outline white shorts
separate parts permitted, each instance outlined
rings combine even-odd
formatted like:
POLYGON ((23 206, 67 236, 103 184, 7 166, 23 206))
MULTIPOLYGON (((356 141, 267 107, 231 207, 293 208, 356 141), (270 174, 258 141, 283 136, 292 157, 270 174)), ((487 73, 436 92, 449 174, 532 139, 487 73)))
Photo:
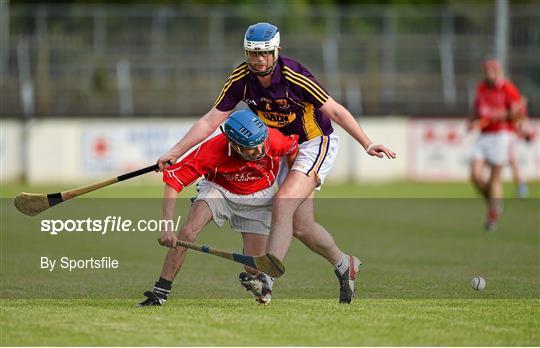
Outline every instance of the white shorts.
POLYGON ((265 235, 269 234, 271 219, 271 209, 273 198, 276 190, 273 186, 249 195, 245 195, 235 194, 216 184, 202 179, 197 185, 198 195, 194 198, 194 202, 199 201, 203 201, 207 203, 212 213, 214 222, 221 228, 228 220, 232 230, 243 233, 252 233, 265 235))
POLYGON ((473 147, 472 156, 472 160, 485 160, 491 165, 506 165, 509 157, 509 150, 511 134, 508 132, 503 131, 503 132, 480 134, 478 138, 477 138, 473 147))
MULTIPOLYGON (((323 184, 325 179, 334 165, 339 148, 339 136, 332 134, 331 135, 318 137, 300 144, 297 156, 291 170, 297 170, 309 176, 314 173, 316 174, 319 180, 318 188, 323 184)), ((281 183, 278 179, 278 184, 282 184, 281 183)))

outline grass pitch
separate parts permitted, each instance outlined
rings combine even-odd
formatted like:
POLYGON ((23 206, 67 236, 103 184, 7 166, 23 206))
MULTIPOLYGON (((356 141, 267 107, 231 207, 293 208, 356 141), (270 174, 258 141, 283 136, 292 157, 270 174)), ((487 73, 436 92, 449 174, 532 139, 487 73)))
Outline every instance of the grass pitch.
POLYGON ((334 299, 290 300, 279 300, 267 306, 258 306, 251 300, 224 299, 218 300, 188 300, 174 299, 161 308, 132 308, 133 300, 2 300, 3 345, 127 345, 144 346, 167 345, 191 346, 206 345, 239 346, 298 345, 309 346, 408 345, 458 345, 477 346, 538 345, 539 307, 537 301, 509 300, 359 300, 348 306, 338 305, 334 299))
MULTIPOLYGON (((157 233, 141 232, 108 233, 104 235, 86 232, 49 235, 39 230, 41 220, 113 215, 132 217, 159 218, 160 204, 161 187, 117 185, 55 207, 34 218, 24 217, 14 209, 10 198, 17 192, 56 192, 62 187, 29 188, 18 185, 2 186, 1 234, 0 345, 192 345, 316 345, 329 346, 374 345, 512 345, 540 346, 540 207, 538 183, 529 187, 534 199, 506 201, 500 229, 491 235, 482 230, 485 207, 467 184, 425 184, 397 183, 386 185, 362 186, 326 186, 315 204, 317 220, 330 229, 339 246, 363 259, 364 263, 357 284, 357 299, 349 306, 337 304, 337 281, 329 264, 297 242, 293 244, 286 261, 287 273, 276 282, 273 303, 260 307, 239 285, 236 279, 241 267, 235 263, 191 251, 174 284, 170 300, 162 308, 132 308, 158 277, 165 250, 156 244, 157 233), (52 272, 40 269, 40 256, 78 258, 109 256, 117 258, 121 264, 118 270, 56 270, 52 272), (477 274, 486 278, 487 286, 483 293, 472 290, 468 282, 477 274), (388 197, 381 199, 364 199, 351 197, 388 197)), ((240 237, 226 228, 221 230, 212 225, 200 235, 198 242, 229 250, 241 250, 240 237)), ((178 203, 178 214, 184 214, 190 203, 185 200, 178 203)))

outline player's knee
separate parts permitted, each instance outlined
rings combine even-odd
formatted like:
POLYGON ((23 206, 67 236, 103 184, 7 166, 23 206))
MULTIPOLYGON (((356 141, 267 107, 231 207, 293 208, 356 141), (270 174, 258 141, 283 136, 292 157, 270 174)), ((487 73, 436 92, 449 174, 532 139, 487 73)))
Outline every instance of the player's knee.
MULTIPOLYGON (((280 187, 280 188, 276 193, 274 197, 274 199, 283 200, 299 200, 300 193, 296 192, 298 190, 297 189, 289 187, 280 187)), ((302 200, 306 198, 304 196, 304 198, 302 200)))
POLYGON ((195 241, 196 237, 200 231, 201 230, 190 224, 185 224, 181 229, 178 235, 179 238, 183 240, 191 242, 195 241))
POLYGON ((273 202, 273 206, 277 205, 275 204, 279 204, 283 205, 285 199, 287 199, 288 194, 278 191, 274 196, 273 202))
POLYGON ((277 212, 280 216, 287 212, 290 208, 288 203, 288 199, 283 197, 278 197, 277 194, 274 198, 272 205, 272 209, 273 213, 277 212))
POLYGON ((302 240, 306 236, 306 232, 305 231, 300 229, 294 228, 293 231, 293 236, 298 239, 302 240))
POLYGON ((281 217, 287 215, 292 216, 302 201, 301 199, 291 197, 287 195, 275 195, 272 205, 272 210, 273 214, 277 214, 281 217))
POLYGON ((470 177, 473 182, 478 184, 482 182, 482 178, 480 173, 478 171, 474 170, 470 172, 472 173, 471 174, 470 177))
POLYGON ((490 179, 491 181, 495 180, 499 180, 501 176, 503 167, 498 165, 494 165, 491 169, 490 179))
POLYGON ((294 223, 293 226, 293 233, 294 237, 299 239, 302 240, 308 238, 313 230, 310 223, 303 224, 299 223, 294 223))

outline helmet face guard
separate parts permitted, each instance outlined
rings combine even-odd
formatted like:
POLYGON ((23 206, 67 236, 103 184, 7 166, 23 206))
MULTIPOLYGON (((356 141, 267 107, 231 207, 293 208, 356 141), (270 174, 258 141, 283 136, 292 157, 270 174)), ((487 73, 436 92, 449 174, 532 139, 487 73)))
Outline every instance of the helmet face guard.
POLYGON ((246 62, 250 71, 259 76, 265 76, 273 72, 276 66, 279 52, 280 39, 280 35, 277 27, 268 23, 258 23, 248 27, 248 28, 244 37, 244 47, 246 62), (260 70, 256 68, 257 63, 262 59, 266 60, 266 64, 267 68, 264 70, 260 70), (270 57, 274 60, 269 64, 270 57))
POLYGON ((246 62, 250 71, 256 75, 261 76, 265 76, 272 73, 276 67, 276 63, 278 55, 278 49, 273 50, 269 51, 245 50, 245 54, 246 62), (264 70, 260 70, 256 68, 257 63, 262 59, 266 61, 267 68, 264 70), (271 65, 269 60, 272 59, 271 65))
POLYGON ((249 109, 237 111, 232 113, 224 124, 221 130, 226 137, 230 145, 238 154, 242 158, 249 161, 256 161, 262 159, 266 154, 266 143, 268 136, 268 131, 267 127, 261 119, 249 109))
POLYGON ((257 161, 265 157, 266 151, 266 141, 260 144, 253 147, 244 147, 235 143, 229 139, 231 146, 238 154, 242 158, 249 161, 257 161))

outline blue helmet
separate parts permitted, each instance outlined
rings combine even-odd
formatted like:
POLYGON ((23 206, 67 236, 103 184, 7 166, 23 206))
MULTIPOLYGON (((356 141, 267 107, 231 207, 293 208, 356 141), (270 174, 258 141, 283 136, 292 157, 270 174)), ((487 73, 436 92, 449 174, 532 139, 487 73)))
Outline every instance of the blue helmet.
POLYGON ((264 76, 270 74, 275 68, 279 50, 280 40, 280 34, 277 27, 268 23, 258 23, 248 27, 244 37, 244 48, 246 56, 246 61, 250 70, 256 74, 264 76), (274 61, 271 67, 264 71, 259 71, 253 68, 249 63, 248 57, 250 52, 260 52, 273 53, 274 61))
POLYGON ((245 159, 251 161, 260 159, 265 156, 264 145, 265 141, 268 137, 268 131, 267 127, 261 119, 249 109, 243 109, 232 113, 224 124, 222 131, 229 141, 229 142, 238 154, 245 159), (251 152, 246 155, 246 151, 251 152))

